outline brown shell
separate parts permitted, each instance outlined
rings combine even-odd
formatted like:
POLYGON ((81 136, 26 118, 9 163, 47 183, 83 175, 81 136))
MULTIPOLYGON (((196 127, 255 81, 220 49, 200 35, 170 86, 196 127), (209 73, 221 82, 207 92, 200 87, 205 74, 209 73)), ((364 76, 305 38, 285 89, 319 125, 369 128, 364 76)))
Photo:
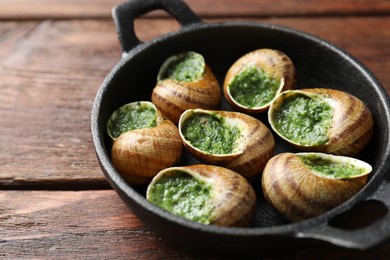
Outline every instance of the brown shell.
POLYGON ((149 182, 158 172, 165 168, 172 166, 180 159, 182 151, 182 145, 179 133, 177 127, 170 121, 166 119, 160 118, 157 126, 151 128, 137 129, 121 134, 113 143, 111 153, 112 162, 115 167, 130 184, 141 184, 149 182))
POLYGON ((180 116, 185 110, 193 108, 214 109, 219 108, 221 100, 221 90, 218 82, 208 65, 206 65, 204 74, 200 80, 192 82, 180 82, 170 79, 166 79, 158 81, 157 84, 153 90, 151 98, 152 101, 160 111, 166 117, 176 124, 178 123, 180 116))
POLYGON ((272 76, 278 79, 282 82, 277 94, 285 90, 291 89, 295 87, 297 79, 294 65, 289 57, 281 51, 270 49, 259 49, 248 53, 240 58, 231 66, 226 75, 224 82, 223 89, 224 95, 228 102, 236 109, 242 112, 249 113, 259 113, 269 109, 270 103, 258 108, 251 108, 245 107, 237 103, 229 94, 228 86, 235 76, 249 65, 254 65, 263 70, 272 76))
POLYGON ((247 180, 237 173, 228 169, 222 167, 216 166, 199 164, 197 165, 178 167, 172 167, 160 172, 152 181, 148 188, 156 182, 160 177, 173 171, 179 170, 184 171, 196 178, 204 181, 212 186, 212 202, 214 206, 212 214, 212 219, 210 224, 221 226, 248 226, 251 222, 253 218, 256 201, 256 195, 251 185, 247 180))
POLYGON ((265 198, 278 210, 289 219, 293 221, 298 221, 317 216, 341 204, 356 194, 366 183, 368 178, 368 174, 351 179, 330 179, 314 174, 302 161, 296 154, 290 153, 281 153, 272 158, 267 164, 262 175, 262 187, 265 198))
POLYGON ((270 124, 274 131, 284 139, 298 149, 305 151, 314 151, 334 154, 338 155, 353 156, 359 153, 369 142, 373 134, 373 118, 369 109, 361 100, 354 96, 345 92, 333 89, 317 88, 311 89, 291 90, 280 94, 274 101, 272 104, 268 114, 270 124), (334 113, 332 125, 330 128, 329 136, 329 140, 325 145, 307 146, 297 144, 283 137, 274 126, 273 121, 273 114, 274 108, 280 105, 285 97, 295 93, 313 93, 317 95, 321 95, 324 99, 330 101, 330 105, 334 108, 334 113))
POLYGON ((246 178, 251 178, 261 173, 267 162, 274 154, 275 141, 271 132, 262 122, 255 118, 245 114, 237 112, 233 112, 212 110, 193 109, 195 110, 187 110, 182 116, 179 123, 179 131, 185 148, 189 150, 191 154, 204 163, 217 165, 225 167, 237 172, 244 176, 246 178), (212 154, 202 151, 188 143, 181 132, 181 127, 185 119, 186 113, 206 113, 217 114, 221 116, 237 122, 243 129, 243 137, 239 144, 240 148, 237 152, 231 154, 221 155, 212 154))

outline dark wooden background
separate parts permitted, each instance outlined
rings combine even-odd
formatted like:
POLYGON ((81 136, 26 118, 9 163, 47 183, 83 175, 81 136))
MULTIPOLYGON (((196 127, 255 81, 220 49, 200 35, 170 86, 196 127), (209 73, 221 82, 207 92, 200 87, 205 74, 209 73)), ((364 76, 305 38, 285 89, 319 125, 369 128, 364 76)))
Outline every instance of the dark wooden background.
MULTIPOLYGON (((94 153, 90 129, 90 113, 95 94, 106 75, 122 56, 111 15, 111 8, 123 1, 117 0, 34 0, 0 0, 0 258, 81 258, 172 259, 183 258, 188 259, 207 258, 210 254, 177 247, 159 236, 138 220, 125 206, 107 183, 100 169, 94 153)), ((190 7, 206 22, 226 20, 250 20, 278 24, 305 31, 323 38, 346 50, 361 61, 374 73, 390 94, 390 0, 240 0, 186 0, 190 7)), ((390 255, 390 241, 366 253, 340 249, 329 250, 308 248, 284 252, 266 253, 264 258, 293 259, 344 259, 348 258, 383 259, 390 255)), ((178 23, 162 12, 153 12, 136 20, 136 29, 138 37, 146 41, 179 28, 178 23)))

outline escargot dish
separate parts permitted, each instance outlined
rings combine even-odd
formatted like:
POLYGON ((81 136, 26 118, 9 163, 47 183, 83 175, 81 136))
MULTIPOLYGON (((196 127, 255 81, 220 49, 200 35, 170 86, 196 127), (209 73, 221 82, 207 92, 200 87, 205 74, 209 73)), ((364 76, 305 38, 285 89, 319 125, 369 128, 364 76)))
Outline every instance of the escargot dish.
POLYGON ((279 94, 272 104, 268 112, 268 116, 271 127, 279 136, 297 148, 306 151, 315 151, 340 155, 353 156, 360 152, 369 142, 373 134, 373 119, 369 108, 358 98, 342 91, 331 89, 314 88, 316 89, 289 90, 279 94))
POLYGON ((267 163, 262 176, 262 187, 265 198, 278 210, 286 217, 293 221, 298 221, 317 216, 337 206, 346 201, 357 193, 367 182, 369 173, 372 171, 372 167, 368 164, 360 160, 349 157, 332 155, 321 153, 282 153, 275 156, 267 163))
POLYGON ((184 112, 180 118, 179 125, 179 130, 184 146, 199 160, 204 163, 218 165, 228 168, 239 173, 247 178, 260 174, 268 160, 273 156, 275 142, 272 134, 268 128, 260 121, 248 115, 237 112, 220 111, 214 110, 190 109, 184 112))
POLYGON ((221 90, 218 81, 205 61, 203 56, 194 52, 184 52, 169 58, 163 63, 158 74, 157 83, 153 90, 151 99, 161 113, 176 124, 178 123, 181 113, 190 108, 216 109, 220 106, 221 98, 221 90))
POLYGON ((113 140, 111 152, 111 158, 112 162, 115 167, 130 184, 141 184, 149 182, 158 172, 167 167, 171 167, 180 159, 182 150, 182 144, 178 130, 174 123, 161 116, 154 104, 146 101, 140 101, 127 104, 114 111, 107 124, 107 130, 108 134, 113 140))
POLYGON ((251 113, 259 113, 268 109, 270 104, 277 94, 285 90, 291 89, 295 86, 296 80, 296 74, 294 66, 290 58, 285 54, 280 51, 271 49, 260 49, 251 52, 238 59, 229 69, 225 78, 223 89, 225 98, 234 108, 242 112, 251 113))
POLYGON ((148 186, 147 193, 147 200, 171 213, 184 218, 201 223, 223 226, 245 226, 249 225, 252 219, 256 202, 256 195, 251 185, 242 176, 235 172, 218 166, 204 165, 198 165, 167 168, 156 175, 148 186))

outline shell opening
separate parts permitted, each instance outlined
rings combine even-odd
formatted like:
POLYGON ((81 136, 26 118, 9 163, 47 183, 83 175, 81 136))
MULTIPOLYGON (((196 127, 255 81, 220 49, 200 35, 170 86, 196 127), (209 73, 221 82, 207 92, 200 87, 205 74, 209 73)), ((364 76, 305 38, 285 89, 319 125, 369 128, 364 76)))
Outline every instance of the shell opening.
POLYGON ((235 120, 221 116, 214 112, 198 109, 184 111, 179 122, 179 132, 185 142, 192 147, 203 153, 207 153, 216 156, 220 156, 236 154, 241 154, 243 147, 242 142, 244 129, 240 123, 235 120))
POLYGON ((233 77, 228 86, 227 90, 228 94, 237 105, 243 108, 258 109, 268 105, 273 101, 276 96, 281 90, 284 84, 284 79, 279 79, 267 73, 262 69, 254 65, 248 65, 242 70, 233 77))
POLYGON ((372 171, 372 167, 368 164, 363 161, 353 158, 344 156, 339 156, 322 153, 296 153, 301 159, 303 163, 311 169, 314 174, 331 179, 349 179, 356 178, 367 175, 372 171))
POLYGON ((205 66, 206 66, 204 57, 200 54, 191 51, 189 52, 184 52, 170 57, 164 62, 159 71, 157 80, 172 79, 181 82, 192 82, 197 81, 201 78, 205 71, 205 66))
POLYGON ((291 90, 280 93, 271 105, 268 116, 269 116, 269 121, 275 132, 288 141, 303 146, 313 146, 326 144, 329 140, 329 135, 332 125, 334 110, 331 104, 324 98, 319 95, 306 93, 296 90, 291 90))
POLYGON ((135 129, 149 128, 157 125, 157 110, 154 104, 150 102, 146 101, 139 101, 126 104, 122 106, 113 112, 107 123, 107 132, 110 137, 114 140, 118 138, 121 134, 135 129))
POLYGON ((185 170, 178 167, 173 167, 162 171, 155 177, 148 187, 147 192, 147 200, 175 215, 186 218, 190 220, 205 224, 209 224, 212 219, 212 212, 214 208, 212 196, 212 185, 203 179, 206 179, 194 172, 187 169, 185 170))

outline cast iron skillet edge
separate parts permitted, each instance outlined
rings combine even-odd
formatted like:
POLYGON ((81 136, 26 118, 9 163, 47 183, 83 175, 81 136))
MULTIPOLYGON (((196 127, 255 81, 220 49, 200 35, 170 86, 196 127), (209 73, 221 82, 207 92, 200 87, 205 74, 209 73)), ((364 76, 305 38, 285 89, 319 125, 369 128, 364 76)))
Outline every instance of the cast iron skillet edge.
MULTIPOLYGON (((121 176, 112 166, 105 148, 103 137, 105 135, 103 123, 99 120, 100 102, 107 86, 126 62, 139 52, 151 45, 159 41, 161 37, 145 43, 141 42, 134 33, 133 22, 135 18, 152 10, 161 9, 165 10, 178 20, 183 27, 177 32, 164 35, 164 37, 201 28, 235 25, 248 26, 260 26, 258 23, 244 22, 230 22, 206 24, 199 19, 184 2, 175 0, 143 0, 141 1, 128 1, 113 9, 113 15, 124 55, 104 81, 96 96, 93 107, 91 122, 92 131, 95 148, 99 162, 110 184, 117 192, 122 199, 133 211, 138 217, 154 229, 161 231, 161 225, 171 228, 176 232, 185 236, 186 232, 196 232, 196 239, 211 240, 222 237, 220 246, 223 247, 224 241, 241 240, 249 246, 260 240, 264 242, 266 237, 271 244, 277 242, 280 246, 280 241, 294 241, 299 240, 313 242, 319 241, 338 246, 357 249, 368 249, 382 243, 390 237, 390 217, 388 213, 381 219, 375 223, 365 228, 357 230, 345 230, 332 227, 328 224, 328 220, 334 216, 350 209, 358 202, 364 200, 376 200, 382 202, 389 210, 390 204, 386 199, 386 195, 390 194, 390 185, 387 180, 382 181, 390 167, 390 162, 385 162, 365 188, 365 192, 358 193, 349 201, 319 217, 296 223, 264 228, 226 228, 202 225, 170 214, 146 201, 146 199, 126 183, 121 176), (154 222, 158 218, 159 223, 154 222)), ((374 81, 373 85, 378 86, 378 92, 382 93, 383 102, 390 107, 390 103, 387 94, 369 71, 353 57, 329 43, 306 33, 273 25, 262 24, 261 26, 268 27, 300 35, 334 50, 357 65, 367 77, 374 81)), ((390 152, 388 148, 382 158, 390 158, 390 152)), ((390 114, 388 108, 384 116, 389 122, 390 114)), ((383 139, 389 140, 388 136, 383 139)), ((184 241, 192 238, 183 239, 184 241)))

